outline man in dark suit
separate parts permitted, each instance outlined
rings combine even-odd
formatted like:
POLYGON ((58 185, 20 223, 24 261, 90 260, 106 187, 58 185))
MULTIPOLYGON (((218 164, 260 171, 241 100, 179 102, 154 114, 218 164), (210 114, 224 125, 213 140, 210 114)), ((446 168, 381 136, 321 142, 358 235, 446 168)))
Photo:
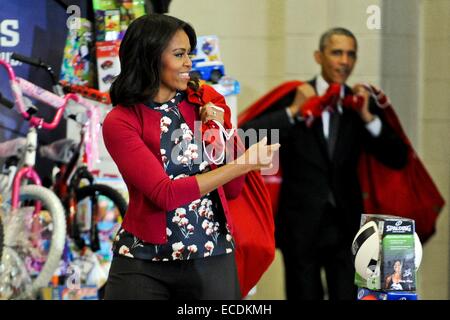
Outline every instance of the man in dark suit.
POLYGON ((359 229, 360 217, 363 211, 362 196, 357 173, 358 160, 362 150, 368 151, 384 164, 393 168, 402 168, 407 162, 407 147, 386 122, 363 86, 357 85, 352 89, 345 84, 353 69, 357 59, 357 40, 351 32, 342 28, 334 28, 323 34, 320 40, 319 50, 314 53, 315 60, 321 67, 321 74, 314 79, 302 85, 276 103, 277 105, 257 118, 246 123, 242 128, 269 129, 279 129, 281 146, 280 155, 283 178, 276 221, 276 232, 277 246, 282 250, 285 267, 285 280, 287 299, 324 299, 324 293, 321 280, 321 270, 325 271, 329 299, 344 300, 356 299, 356 288, 353 283, 354 277, 354 269, 351 254, 351 241, 359 229), (361 96, 364 102, 362 108, 357 111, 338 105, 335 111, 324 111, 313 123, 311 127, 307 126, 305 120, 299 116, 299 112, 308 98, 315 95, 322 96, 332 83, 342 84, 340 98, 352 94, 361 96))

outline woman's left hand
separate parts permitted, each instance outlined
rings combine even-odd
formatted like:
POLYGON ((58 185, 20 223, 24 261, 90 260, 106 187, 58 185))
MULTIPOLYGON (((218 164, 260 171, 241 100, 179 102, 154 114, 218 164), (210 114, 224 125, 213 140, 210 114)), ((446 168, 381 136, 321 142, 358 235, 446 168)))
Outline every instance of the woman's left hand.
POLYGON ((210 120, 215 120, 219 122, 223 125, 224 123, 224 110, 214 105, 214 104, 210 102, 200 108, 199 113, 200 111, 200 117, 202 122, 205 123, 210 120))

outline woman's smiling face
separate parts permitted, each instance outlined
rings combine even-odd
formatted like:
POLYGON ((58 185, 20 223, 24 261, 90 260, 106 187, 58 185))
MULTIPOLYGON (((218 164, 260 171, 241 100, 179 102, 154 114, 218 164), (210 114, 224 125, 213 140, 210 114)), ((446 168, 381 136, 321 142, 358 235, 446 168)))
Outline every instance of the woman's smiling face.
POLYGON ((155 102, 165 102, 174 96, 177 90, 183 91, 187 89, 187 85, 190 79, 189 74, 192 67, 192 63, 189 56, 191 50, 190 43, 188 36, 184 30, 179 30, 174 34, 167 47, 162 54, 161 62, 162 66, 161 75, 161 82, 158 93, 155 98, 155 102))

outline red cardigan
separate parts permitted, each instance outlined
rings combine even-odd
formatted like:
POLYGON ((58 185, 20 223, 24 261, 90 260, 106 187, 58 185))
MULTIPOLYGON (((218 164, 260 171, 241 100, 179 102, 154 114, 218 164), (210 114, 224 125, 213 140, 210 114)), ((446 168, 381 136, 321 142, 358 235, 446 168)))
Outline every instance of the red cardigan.
MULTIPOLYGON (((107 115, 103 123, 103 137, 106 148, 115 162, 127 186, 129 193, 129 206, 122 225, 126 230, 145 242, 157 244, 163 244, 167 242, 166 229, 166 212, 187 204, 201 197, 199 188, 195 176, 175 180, 171 180, 164 170, 160 152, 160 113, 142 104, 138 104, 131 107, 117 106, 107 115)), ((233 227, 228 207, 227 199, 237 198, 244 184, 245 176, 241 176, 218 188, 218 192, 225 215, 231 228, 233 227)), ((186 101, 182 101, 179 106, 180 111, 189 127, 194 131, 194 121, 199 119, 198 107, 186 101)))

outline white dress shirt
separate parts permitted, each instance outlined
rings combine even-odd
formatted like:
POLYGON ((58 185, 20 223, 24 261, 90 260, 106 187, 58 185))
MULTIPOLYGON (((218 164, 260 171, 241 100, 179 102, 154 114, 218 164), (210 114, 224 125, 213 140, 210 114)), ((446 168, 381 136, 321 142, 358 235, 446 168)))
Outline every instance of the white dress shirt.
MULTIPOLYGON (((366 129, 370 132, 372 136, 377 137, 381 134, 382 124, 378 116, 375 115, 374 119, 370 122, 366 124, 366 129)), ((329 85, 323 78, 320 74, 316 78, 316 91, 318 96, 322 96, 328 90, 329 85)), ((328 139, 329 133, 329 126, 330 112, 327 110, 323 110, 321 117, 322 117, 323 131, 325 138, 328 139)), ((289 117, 290 122, 294 124, 294 119, 288 107, 286 111, 289 117)), ((345 89, 342 85, 340 94, 343 98, 345 94, 345 89)), ((337 107, 339 113, 342 114, 343 111, 340 103, 337 107)))

